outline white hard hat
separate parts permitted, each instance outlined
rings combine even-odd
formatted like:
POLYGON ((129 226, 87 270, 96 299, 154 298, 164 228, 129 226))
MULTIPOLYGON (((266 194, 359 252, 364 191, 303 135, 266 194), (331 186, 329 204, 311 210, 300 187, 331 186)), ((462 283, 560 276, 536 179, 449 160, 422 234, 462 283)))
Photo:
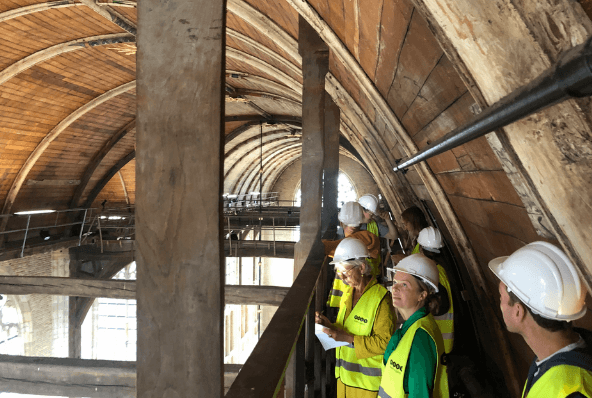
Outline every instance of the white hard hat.
POLYGON ((395 272, 402 272, 419 277, 437 292, 438 292, 439 274, 436 263, 422 254, 413 254, 401 260, 393 269, 395 272))
POLYGON ((586 291, 576 269, 564 252, 557 247, 547 242, 538 241, 529 244, 521 248, 508 257, 500 257, 489 261, 489 267, 498 278, 526 305, 535 313, 545 318, 560 321, 571 321, 581 318, 586 312, 585 299, 586 291))
POLYGON ((372 213, 376 213, 378 206, 378 200, 375 195, 369 194, 368 194, 361 196, 358 200, 358 202, 363 208, 372 213))
POLYGON ((358 259, 363 259, 369 257, 369 253, 366 245, 361 241, 355 238, 344 238, 338 245, 335 250, 333 261, 329 264, 335 264, 349 260, 358 259))
POLYGON ((419 234, 417 241, 424 249, 432 252, 439 253, 439 249, 443 247, 443 243, 442 236, 439 230, 431 226, 422 229, 419 234))
POLYGON ((344 203, 339 214, 338 218, 341 222, 347 226, 354 227, 358 227, 364 220, 363 212, 362 208, 359 203, 351 201, 344 203))

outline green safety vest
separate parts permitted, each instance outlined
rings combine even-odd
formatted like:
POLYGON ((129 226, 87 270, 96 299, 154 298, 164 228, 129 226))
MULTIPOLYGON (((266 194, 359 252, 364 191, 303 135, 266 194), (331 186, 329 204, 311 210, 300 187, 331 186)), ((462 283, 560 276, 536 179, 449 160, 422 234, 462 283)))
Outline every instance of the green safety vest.
POLYGON ((348 286, 341 278, 337 272, 335 278, 333 282, 333 286, 328 298, 327 304, 329 307, 333 307, 337 308, 340 306, 340 302, 345 290, 348 286))
MULTIPOLYGON (((382 354, 364 359, 357 359, 353 344, 336 348, 335 377, 347 386, 373 391, 378 391, 380 384, 382 372, 382 354)), ((342 326, 345 331, 351 334, 359 336, 370 336, 372 331, 379 305, 384 297, 388 292, 386 288, 376 283, 363 293, 363 294, 344 322, 346 309, 345 305, 341 306, 338 313, 336 325, 342 326)), ((353 294, 353 288, 348 286, 344 294, 345 301, 353 294)))
POLYGON ((546 361, 538 368, 533 361, 523 392, 522 397, 535 398, 565 398, 575 393, 579 393, 583 396, 588 397, 592 397, 592 347, 589 346, 590 339, 586 339, 587 347, 557 354, 546 361))
MULTIPOLYGON (((380 275, 381 258, 381 254, 379 249, 378 258, 374 259, 375 258, 368 258, 368 262, 369 262, 372 268, 372 276, 376 276, 380 275)), ((370 220, 366 226, 366 230, 370 232, 380 238, 379 233, 378 226, 375 220, 370 220)))
POLYGON ((436 346, 438 355, 436 371, 434 383, 434 390, 431 396, 433 398, 449 398, 448 379, 446 369, 440 362, 440 358, 444 352, 444 344, 436 323, 432 315, 428 315, 418 320, 412 325, 408 329, 389 358, 383 369, 383 376, 378 395, 378 397, 385 398, 398 398, 407 397, 404 391, 404 383, 405 367, 407 366, 414 337, 417 330, 421 328, 427 332, 434 342, 436 346))
POLYGON ((420 246, 418 242, 414 248, 411 253, 412 254, 416 254, 420 253, 420 246))
POLYGON ((433 317, 435 320, 442 334, 444 344, 445 352, 449 354, 452 350, 454 342, 454 314, 452 297, 450 284, 446 273, 444 269, 441 265, 438 265, 439 277, 439 282, 447 291, 450 306, 448 312, 442 315, 433 317))

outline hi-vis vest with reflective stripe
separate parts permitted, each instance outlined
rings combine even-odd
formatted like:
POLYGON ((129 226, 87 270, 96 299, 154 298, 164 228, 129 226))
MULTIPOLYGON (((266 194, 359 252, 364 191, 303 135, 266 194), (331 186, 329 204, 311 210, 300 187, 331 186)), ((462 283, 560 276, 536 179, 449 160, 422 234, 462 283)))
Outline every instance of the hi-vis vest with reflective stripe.
POLYGON ((446 289, 450 304, 448 312, 442 315, 433 317, 435 320, 442 334, 444 344, 445 352, 450 353, 453 347, 454 339, 454 314, 452 297, 450 284, 446 273, 443 267, 438 264, 439 278, 440 284, 446 289))
MULTIPOLYGON (((427 332, 434 342, 436 346, 438 354, 436 372, 434 383, 434 389, 431 395, 432 398, 449 398, 448 379, 446 369, 439 361, 444 351, 444 346, 443 341, 435 321, 432 315, 428 314, 411 325, 402 338, 384 366, 383 372, 383 376, 378 395, 378 397, 385 398, 398 398, 407 397, 404 391, 404 378, 406 366, 407 366, 414 337, 417 330, 421 328, 427 332)), ((411 374, 408 378, 412 378, 411 374)))
POLYGON ((538 368, 534 362, 531 367, 527 381, 524 388, 522 396, 530 398, 562 398, 571 397, 571 393, 575 397, 592 397, 592 346, 563 353, 557 354, 546 361, 538 368))
POLYGON ((348 285, 343 281, 338 273, 336 273, 335 278, 333 282, 333 286, 328 299, 327 305, 331 307, 336 307, 336 308, 340 306, 340 302, 345 290, 348 285))
MULTIPOLYGON (((354 346, 350 345, 336 348, 336 356, 335 377, 340 379, 342 383, 348 386, 373 391, 378 391, 382 373, 382 355, 378 355, 364 359, 357 359, 354 346)), ((344 322, 346 307, 342 305, 339 311, 336 324, 343 325, 344 330, 354 335, 370 337, 379 305, 384 297, 388 292, 384 287, 376 283, 367 290, 363 294, 344 322)), ((348 287, 342 299, 347 300, 349 295, 353 294, 353 288, 348 287)))
MULTIPOLYGON (((381 256, 380 249, 378 255, 377 259, 372 258, 368 258, 368 262, 369 262, 372 268, 372 275, 375 276, 380 275, 381 256)), ((366 230, 370 232, 380 238, 378 226, 375 220, 371 220, 366 226, 366 230)))

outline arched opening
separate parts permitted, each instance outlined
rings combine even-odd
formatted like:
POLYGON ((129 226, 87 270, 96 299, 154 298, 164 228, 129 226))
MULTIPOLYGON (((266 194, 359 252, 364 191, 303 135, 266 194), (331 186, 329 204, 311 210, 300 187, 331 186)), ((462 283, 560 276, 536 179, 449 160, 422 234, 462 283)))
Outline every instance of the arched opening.
MULTIPOLYGON (((358 196, 354 185, 351 179, 344 173, 340 170, 338 177, 338 208, 341 208, 342 205, 347 202, 356 200, 358 196)), ((301 206, 301 189, 299 183, 299 186, 295 193, 294 198, 294 206, 301 206)))

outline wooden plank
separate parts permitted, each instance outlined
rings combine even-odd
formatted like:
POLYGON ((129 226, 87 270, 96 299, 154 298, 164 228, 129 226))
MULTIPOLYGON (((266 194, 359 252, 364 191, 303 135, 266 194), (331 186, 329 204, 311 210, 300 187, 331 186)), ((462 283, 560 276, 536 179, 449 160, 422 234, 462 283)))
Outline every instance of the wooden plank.
POLYGON ((393 110, 398 117, 402 118, 406 111, 443 54, 442 50, 438 43, 430 32, 428 25, 419 13, 413 13, 406 38, 400 54, 396 73, 389 92, 387 99, 393 110))
POLYGON ((398 64, 400 52, 407 33, 413 10, 413 6, 407 1, 384 1, 380 27, 380 46, 374 80, 376 87, 383 97, 387 98, 398 64))
POLYGON ((503 171, 477 171, 475 172, 455 172, 438 174, 437 177, 447 194, 460 196, 477 199, 492 200, 522 206, 522 202, 503 171))
MULTIPOLYGON (((0 355, 0 388, 1 392, 49 396, 80 396, 98 398, 129 398, 136 397, 136 362, 42 357, 28 357, 22 356, 0 355)), ((244 365, 240 364, 224 364, 224 387, 229 388, 232 384, 244 365)))
POLYGON ((73 186, 78 185, 80 184, 80 180, 53 180, 49 179, 39 180, 28 179, 26 183, 26 185, 31 186, 73 186))

